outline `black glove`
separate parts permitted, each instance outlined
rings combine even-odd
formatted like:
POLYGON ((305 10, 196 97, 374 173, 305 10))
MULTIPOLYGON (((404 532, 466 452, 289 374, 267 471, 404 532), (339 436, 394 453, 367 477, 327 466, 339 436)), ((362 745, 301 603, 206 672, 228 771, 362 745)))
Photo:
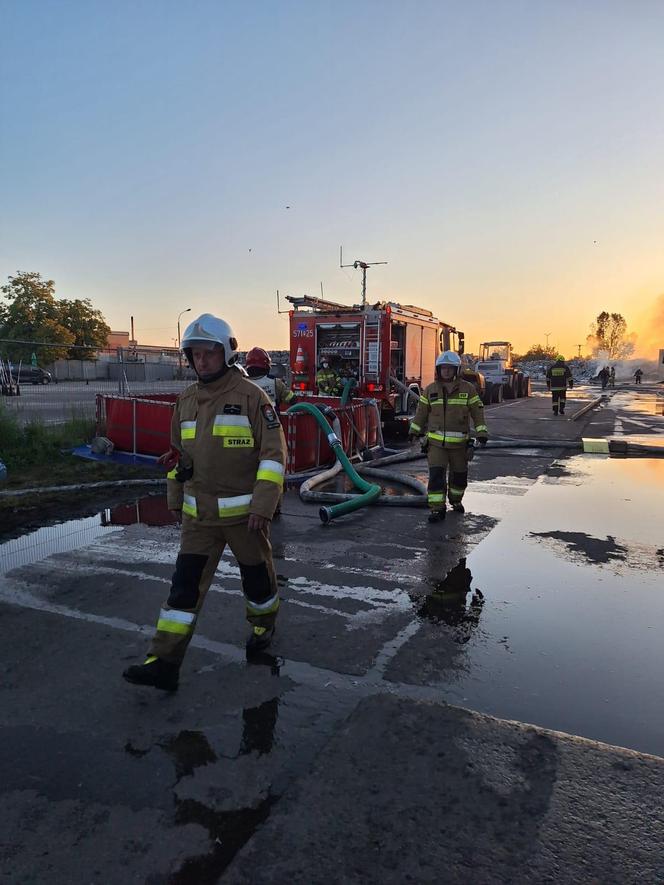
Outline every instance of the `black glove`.
POLYGON ((481 437, 477 439, 481 447, 486 447, 488 441, 486 437, 481 437))
POLYGON ((177 482, 184 483, 192 479, 193 475, 193 465, 186 467, 179 463, 176 469, 175 478, 177 482))
POLYGON ((466 454, 467 462, 471 462, 473 460, 475 452, 474 449, 474 439, 468 439, 466 446, 466 454))

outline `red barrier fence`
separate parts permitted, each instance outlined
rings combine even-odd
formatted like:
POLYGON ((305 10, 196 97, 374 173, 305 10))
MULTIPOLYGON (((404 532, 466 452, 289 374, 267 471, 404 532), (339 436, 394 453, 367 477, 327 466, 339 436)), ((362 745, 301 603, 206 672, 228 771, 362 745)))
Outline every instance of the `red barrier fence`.
MULTIPOLYGON (((170 447, 170 423, 177 394, 161 394, 145 397, 98 394, 96 400, 97 434, 106 436, 113 442, 115 449, 136 454, 160 455, 170 447)), ((313 416, 299 412, 289 415, 281 415, 281 421, 288 446, 287 473, 297 473, 332 463, 334 457, 326 437, 313 416)), ((358 451, 376 446, 379 441, 378 423, 380 419, 377 407, 373 402, 356 400, 342 407, 338 398, 314 397, 307 400, 317 405, 331 405, 338 419, 343 449, 349 457, 358 451)))

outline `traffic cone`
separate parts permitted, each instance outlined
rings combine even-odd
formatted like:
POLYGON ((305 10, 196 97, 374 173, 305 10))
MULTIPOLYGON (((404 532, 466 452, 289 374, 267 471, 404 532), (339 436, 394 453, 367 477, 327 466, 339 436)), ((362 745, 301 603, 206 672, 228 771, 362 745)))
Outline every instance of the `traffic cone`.
POLYGON ((296 357, 294 365, 294 370, 295 374, 306 374, 307 364, 306 355, 301 345, 299 345, 297 350, 296 357))

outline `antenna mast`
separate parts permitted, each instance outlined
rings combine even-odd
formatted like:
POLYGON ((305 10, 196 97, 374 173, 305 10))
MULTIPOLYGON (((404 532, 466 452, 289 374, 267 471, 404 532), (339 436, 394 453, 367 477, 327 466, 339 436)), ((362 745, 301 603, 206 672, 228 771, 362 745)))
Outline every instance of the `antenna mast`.
POLYGON ((362 308, 366 309, 366 277, 368 268, 375 265, 384 265, 388 263, 387 261, 370 262, 365 262, 360 260, 356 260, 351 264, 344 265, 343 262, 342 246, 340 246, 340 268, 352 267, 355 269, 362 269, 362 308))

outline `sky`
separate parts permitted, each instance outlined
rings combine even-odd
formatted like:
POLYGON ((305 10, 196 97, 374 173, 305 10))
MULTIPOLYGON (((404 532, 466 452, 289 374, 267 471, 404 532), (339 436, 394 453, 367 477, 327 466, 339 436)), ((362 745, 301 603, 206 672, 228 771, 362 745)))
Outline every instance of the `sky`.
POLYGON ((567 355, 575 354, 600 310, 622 312, 643 356, 664 345, 664 3, 659 1, 437 0, 334 0, 229 2, 0 0, 0 281, 19 271, 39 271, 63 298, 90 298, 114 330, 128 330, 132 315, 139 342, 173 346, 179 312, 216 314, 231 322, 242 349, 288 347, 288 318, 278 315, 276 294, 312 294, 356 304, 361 294, 361 272, 338 267, 341 244, 345 260, 388 261, 368 270, 368 298, 422 305, 465 332, 469 351, 486 339, 511 340, 518 352, 546 340, 567 355))

